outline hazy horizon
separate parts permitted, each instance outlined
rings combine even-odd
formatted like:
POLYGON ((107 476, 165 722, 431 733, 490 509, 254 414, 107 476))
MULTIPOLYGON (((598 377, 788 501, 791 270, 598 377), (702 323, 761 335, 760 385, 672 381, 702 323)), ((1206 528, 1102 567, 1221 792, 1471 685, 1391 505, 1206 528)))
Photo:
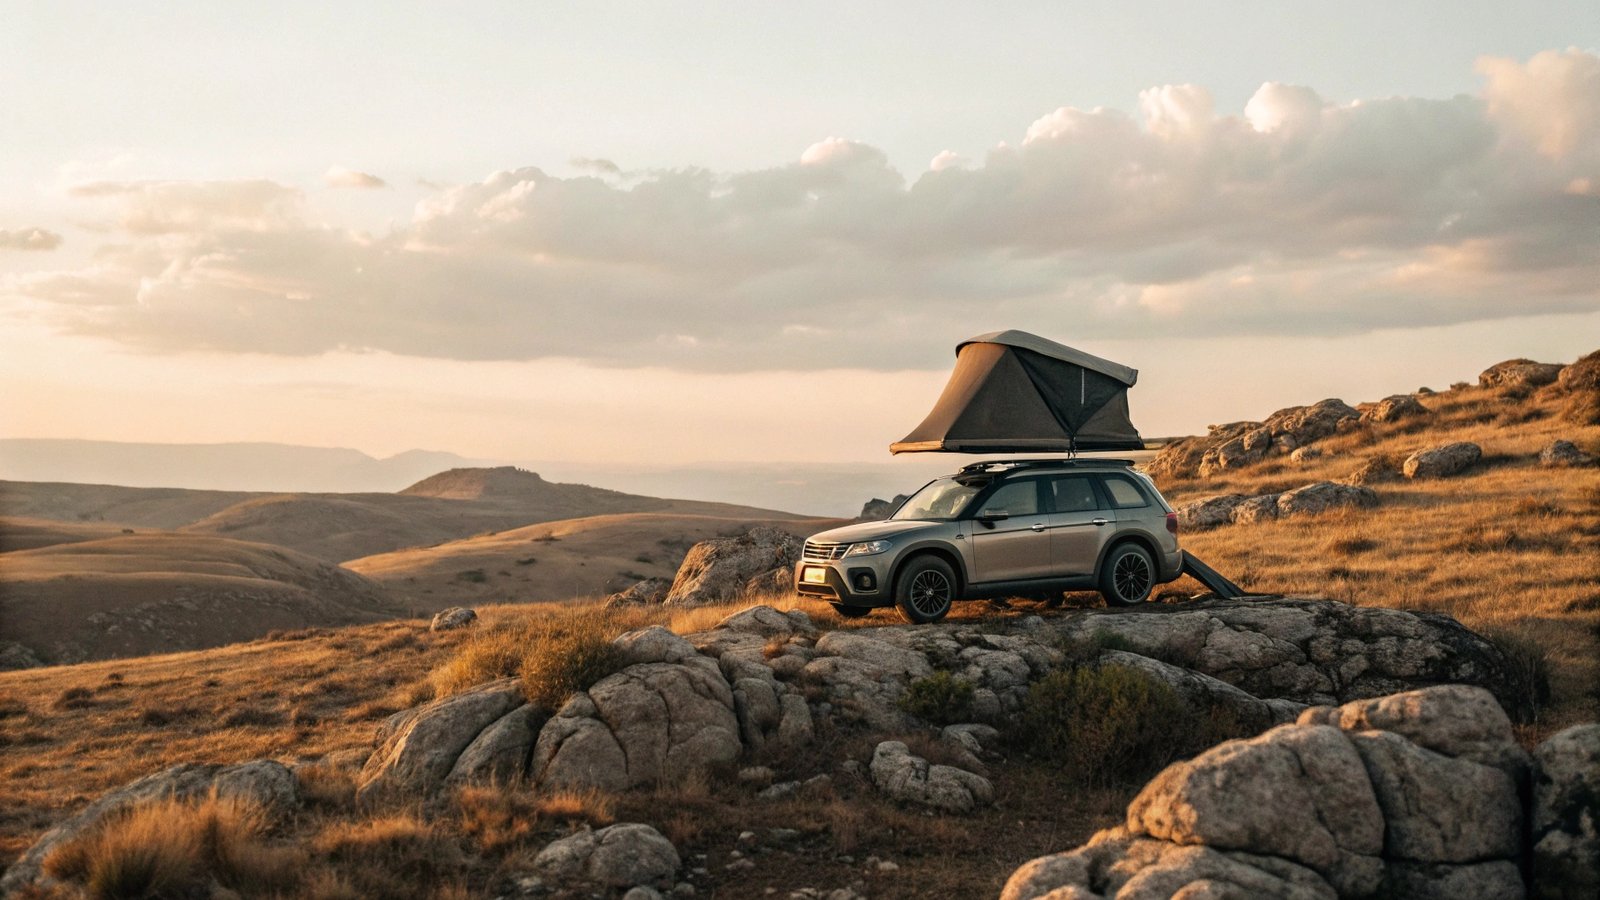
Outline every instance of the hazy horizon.
POLYGON ((944 383, 958 340, 1002 327, 1026 329, 1140 369, 1132 419, 1145 435, 1176 435, 1326 397, 1357 401, 1465 380, 1505 357, 1567 361, 1596 348, 1600 309, 1600 24, 1585 3, 1280 6, 1151 2, 1119 6, 909 4, 489 5, 468 10, 361 3, 225 10, 189 3, 155 12, 95 5, 6 3, 0 46, 0 102, 9 112, 0 177, 0 437, 350 447, 379 457, 423 446, 478 458, 662 467, 748 462, 874 463, 923 417, 944 383))

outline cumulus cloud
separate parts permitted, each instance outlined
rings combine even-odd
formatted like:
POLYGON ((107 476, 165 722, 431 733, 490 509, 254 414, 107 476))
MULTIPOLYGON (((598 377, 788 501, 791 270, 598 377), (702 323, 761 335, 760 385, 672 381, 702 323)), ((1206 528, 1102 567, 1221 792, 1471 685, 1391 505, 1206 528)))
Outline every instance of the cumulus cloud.
MULTIPOLYGON (((577 357, 620 365, 655 364, 698 369, 922 365, 947 356, 954 338, 996 327, 1024 327, 1069 340, 1173 335, 1330 334, 1600 308, 1600 189, 1600 57, 1568 50, 1523 61, 1484 60, 1482 95, 1329 102, 1307 87, 1266 83, 1238 113, 1219 112, 1209 92, 1195 84, 1155 87, 1139 96, 1138 113, 1065 107, 1044 115, 978 161, 944 155, 910 179, 872 145, 832 136, 771 168, 725 174, 695 168, 634 173, 626 180, 556 177, 536 167, 503 170, 474 183, 439 188, 418 203, 411 220, 375 237, 318 223, 298 190, 271 182, 95 183, 77 190, 120 234, 99 250, 91 268, 10 276, 0 291, 51 311, 65 327, 146 346, 307 354, 348 347, 457 358, 577 357)), ((606 175, 597 160, 579 167, 606 175)))
POLYGON ((0 250, 43 251, 53 250, 62 243, 62 237, 57 233, 41 228, 26 228, 18 230, 10 230, 0 229, 0 250))
POLYGON ((334 188, 365 189, 380 189, 389 186, 385 180, 375 175, 335 165, 331 167, 324 173, 323 180, 326 186, 334 188))

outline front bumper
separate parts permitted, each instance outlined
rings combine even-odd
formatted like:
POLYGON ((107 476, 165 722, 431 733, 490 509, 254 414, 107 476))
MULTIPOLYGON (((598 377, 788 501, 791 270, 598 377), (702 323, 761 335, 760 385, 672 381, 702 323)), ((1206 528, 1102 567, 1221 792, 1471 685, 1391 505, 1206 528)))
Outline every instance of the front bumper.
POLYGON ((802 560, 796 564, 794 572, 795 592, 802 596, 813 597, 844 605, 870 608, 892 605, 887 559, 874 556, 865 556, 828 561, 802 560), (814 573, 808 581, 808 572, 821 572, 821 582, 814 573))

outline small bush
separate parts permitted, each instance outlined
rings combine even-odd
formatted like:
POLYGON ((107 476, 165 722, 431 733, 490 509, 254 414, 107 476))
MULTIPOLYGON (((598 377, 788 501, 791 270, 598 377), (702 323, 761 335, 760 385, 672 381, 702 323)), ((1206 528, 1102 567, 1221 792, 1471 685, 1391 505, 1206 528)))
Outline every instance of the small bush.
POLYGON ((520 675, 524 694, 532 702, 554 710, 564 703, 573 693, 587 689, 597 682, 623 668, 624 660, 620 649, 611 642, 621 632, 602 616, 590 614, 573 616, 540 629, 523 656, 520 675))
POLYGON ((213 882, 228 888, 267 890, 290 887, 295 881, 304 858, 297 850, 267 846, 262 839, 266 818, 258 805, 212 797, 199 801, 168 800, 133 807, 57 848, 43 863, 46 873, 57 879, 82 883, 90 897, 110 899, 126 898, 209 896, 208 885, 213 882))
POLYGON ((1329 551, 1335 554, 1349 556, 1368 552, 1381 546, 1380 542, 1369 538, 1361 537, 1343 538, 1333 540, 1328 546, 1329 551))
POLYGON ((284 713, 250 706, 245 706, 234 710, 223 717, 221 724, 225 727, 270 727, 282 724, 285 719, 284 713))
POLYGON ((1484 637, 1499 649, 1506 662, 1506 695, 1500 699, 1508 705, 1507 713, 1516 724, 1534 723, 1551 699, 1549 652, 1543 644, 1522 632, 1502 629, 1484 632, 1484 637))
POLYGON ((625 617, 609 615, 605 610, 593 610, 479 631, 465 642, 456 657, 432 673, 431 680, 437 697, 448 696, 496 679, 515 676, 521 678, 524 691, 529 700, 553 708, 559 707, 573 692, 584 690, 623 667, 622 654, 611 641, 630 626, 625 617))
POLYGON ((472 583, 484 583, 488 580, 488 576, 483 569, 474 569, 458 572, 455 579, 472 583))
POLYGON ((68 710, 86 708, 94 705, 93 694, 89 689, 82 687, 76 687, 65 690, 52 702, 52 708, 59 710, 68 710))
POLYGON ((1011 737, 1035 755, 1056 761, 1067 774, 1086 784, 1128 784, 1140 782, 1170 763, 1243 732, 1237 719, 1224 709, 1193 711, 1173 688, 1142 671, 1124 666, 1100 665, 1061 669, 1032 684, 1011 737))
POLYGON ((899 702, 900 708, 911 715, 935 725, 947 725, 969 722, 974 691, 973 683, 940 669, 929 676, 911 681, 899 702))
POLYGON ((1560 415, 1563 420, 1578 425, 1600 425, 1600 390, 1577 390, 1570 395, 1563 406, 1560 415))

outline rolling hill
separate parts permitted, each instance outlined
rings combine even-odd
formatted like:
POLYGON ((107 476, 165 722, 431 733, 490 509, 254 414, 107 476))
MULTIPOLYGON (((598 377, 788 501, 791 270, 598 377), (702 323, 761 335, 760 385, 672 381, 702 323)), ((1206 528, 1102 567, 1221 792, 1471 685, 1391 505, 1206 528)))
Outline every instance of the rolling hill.
POLYGON ((214 537, 187 534, 149 533, 70 542, 0 554, 0 642, 19 643, 42 661, 57 663, 211 647, 260 636, 272 630, 380 621, 403 613, 381 586, 348 570, 284 548, 214 537))
POLYGON ((334 562, 536 523, 605 514, 643 512, 771 519, 796 518, 786 513, 718 503, 648 497, 577 484, 549 482, 534 473, 511 467, 452 469, 423 480, 397 493, 323 494, 276 494, 27 482, 0 482, 0 507, 8 516, 178 531, 279 545, 334 562))
POLYGON ((429 612, 455 605, 552 601, 610 593, 649 577, 672 578, 687 550, 696 542, 721 535, 740 533, 756 525, 773 525, 803 536, 840 524, 839 520, 749 518, 663 513, 626 513, 561 520, 449 542, 433 547, 403 549, 345 562, 345 567, 386 586, 411 607, 429 612))

